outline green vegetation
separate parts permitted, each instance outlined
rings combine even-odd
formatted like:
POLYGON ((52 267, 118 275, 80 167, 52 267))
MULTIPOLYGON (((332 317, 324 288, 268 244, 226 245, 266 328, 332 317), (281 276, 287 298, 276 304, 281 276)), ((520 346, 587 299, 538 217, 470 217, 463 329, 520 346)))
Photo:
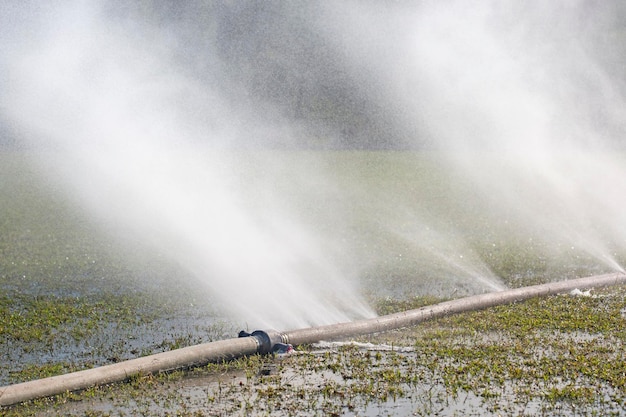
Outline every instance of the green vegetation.
MULTIPOLYGON (((283 358, 253 356, 222 364, 213 364, 192 370, 138 377, 126 384, 95 388, 81 394, 69 394, 12 408, 6 411, 6 416, 33 415, 40 411, 52 409, 64 414, 82 415, 86 412, 106 416, 151 414, 157 410, 163 415, 265 415, 270 412, 282 415, 341 415, 379 409, 390 415, 456 415, 462 411, 464 415, 620 415, 626 402, 626 363, 622 354, 626 339, 623 311, 626 307, 626 286, 593 291, 591 296, 557 295, 438 319, 412 328, 362 337, 359 343, 317 345, 300 347, 296 354, 283 358)), ((397 303, 385 302, 383 308, 387 312, 422 306, 426 300, 416 299, 397 303)))
MULTIPOLYGON (((299 347, 297 354, 283 358, 253 357, 187 370, 135 377, 127 383, 90 389, 1 410, 0 415, 27 416, 45 413, 100 416, 147 415, 302 415, 308 409, 310 415, 376 414, 456 415, 619 415, 626 405, 626 365, 623 354, 626 337, 626 286, 593 291, 591 297, 560 295, 434 320, 413 328, 359 338, 360 344, 329 344, 299 347)), ((168 260, 86 218, 60 196, 53 184, 44 184, 22 154, 4 154, 0 163, 0 295, 0 331, 1 385, 64 373, 234 335, 235 329, 198 298, 209 297, 192 288, 187 276, 168 260)), ((361 265, 363 285, 380 315, 420 307, 476 290, 462 270, 449 270, 449 261, 436 255, 445 252, 481 260, 510 287, 603 272, 603 267, 582 252, 549 247, 551 242, 538 236, 538 230, 522 229, 510 223, 502 227, 493 226, 500 221, 473 192, 469 184, 444 171, 433 155, 395 152, 336 152, 323 155, 303 152, 289 155, 288 162, 278 167, 266 163, 272 153, 259 153, 240 180, 246 184, 257 163, 275 170, 249 184, 251 189, 272 182, 278 195, 290 195, 294 211, 303 210, 321 232, 344 235, 361 265), (284 172, 310 164, 319 168, 336 188, 304 187, 284 172), (459 275, 458 281, 441 278, 459 275)))
POLYGON ((169 260, 89 219, 66 199, 58 184, 49 183, 24 152, 6 152, 0 154, 0 295, 0 357, 4 365, 0 369, 0 385, 96 366, 196 343, 214 340, 233 331, 207 302, 209 295, 192 287, 193 281, 169 260))

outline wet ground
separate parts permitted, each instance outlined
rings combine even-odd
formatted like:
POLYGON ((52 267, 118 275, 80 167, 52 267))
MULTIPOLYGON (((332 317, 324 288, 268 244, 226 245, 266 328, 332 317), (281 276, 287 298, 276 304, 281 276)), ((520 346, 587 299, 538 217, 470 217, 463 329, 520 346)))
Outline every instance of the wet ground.
MULTIPOLYGON (((221 364, 211 364, 187 370, 136 377, 127 382, 47 399, 5 410, 5 415, 61 415, 134 416, 146 415, 219 416, 308 415, 385 416, 426 415, 456 416, 467 415, 623 415, 626 404, 626 362, 623 355, 626 342, 626 287, 612 287, 534 299, 521 303, 447 317, 410 328, 362 337, 351 341, 322 343, 299 347, 294 354, 279 356, 253 356, 221 364)), ((407 307, 407 303, 386 302, 383 307, 389 311, 407 307)), ((415 307, 433 300, 415 299, 410 302, 415 307)))
MULTIPOLYGON (((622 287, 593 291, 590 296, 561 295, 442 319, 413 328, 360 338, 357 345, 329 344, 299 347, 297 354, 281 358, 257 357, 158 375, 141 376, 124 383, 72 393, 0 411, 6 416, 49 415, 135 416, 140 415, 532 415, 624 415, 626 376, 624 361, 626 290, 622 287)), ((0 386, 110 363, 198 343, 234 337, 247 324, 230 321, 208 289, 201 290, 179 266, 149 248, 138 246, 132 236, 111 241, 106 229, 73 208, 48 185, 36 181, 18 158, 6 158, 0 166, 3 180, 0 186, 0 303, 0 386)), ((363 269, 362 282, 369 301, 381 315, 471 293, 480 288, 459 269, 443 268, 445 262, 425 263, 415 258, 397 256, 363 269)), ((480 253, 509 287, 607 272, 606 267, 577 251, 569 249, 547 257, 546 242, 529 241, 527 236, 495 234, 472 220, 468 228, 475 253, 480 253)), ((391 234, 364 231, 358 236, 385 249, 378 256, 407 253, 407 246, 391 234)))

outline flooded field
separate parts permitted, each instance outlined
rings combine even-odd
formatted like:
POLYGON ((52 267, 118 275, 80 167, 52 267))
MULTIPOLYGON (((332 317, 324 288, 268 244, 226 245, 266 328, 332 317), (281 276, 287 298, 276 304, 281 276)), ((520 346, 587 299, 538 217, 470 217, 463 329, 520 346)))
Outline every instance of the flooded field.
MULTIPOLYGON (((421 305, 531 285, 611 273, 626 277, 626 145, 626 7, 620 1, 528 2, 379 2, 375 1, 203 2, 91 0, 76 2, 28 2, 7 0, 0 14, 0 335, 0 386, 106 365, 121 370, 126 360, 263 329, 291 330, 363 320, 421 305)), ((297 348, 295 355, 248 358, 152 375, 140 373, 121 383, 40 399, 0 411, 6 416, 51 415, 123 416, 128 415, 624 415, 624 287, 577 291, 443 318, 408 329, 297 348)), ((254 338, 236 341, 252 350, 254 338)))
MULTIPOLYGON (((287 356, 254 356, 222 364, 213 364, 188 370, 136 377, 126 383, 94 388, 78 394, 68 394, 52 399, 44 399, 5 411, 7 415, 76 415, 119 416, 157 415, 208 416, 248 415, 321 416, 326 415, 371 416, 437 415, 450 416, 475 415, 622 415, 626 400, 625 382, 626 366, 624 362, 626 287, 615 287, 584 294, 564 294, 441 319, 412 328, 373 335, 346 342, 330 342, 301 347, 287 356)), ((378 307, 382 311, 418 306, 431 300, 415 299, 409 304, 386 301, 378 307)))
MULTIPOLYGON (((335 343, 299 347, 295 354, 282 357, 254 357, 182 371, 137 377, 128 382, 60 396, 2 410, 5 415, 369 415, 563 415, 623 413, 626 367, 623 358, 626 291, 622 287, 592 291, 589 296, 566 294, 442 319, 411 328, 335 343)), ((134 237, 114 233, 70 204, 21 153, 3 153, 0 204, 2 211, 0 298, 0 354, 5 365, 0 370, 0 386, 115 362, 199 343, 235 337, 239 329, 250 329, 248 323, 233 317, 207 286, 167 256, 134 237)), ((440 170, 436 156, 417 153, 354 152, 314 153, 289 154, 294 166, 324 163, 329 177, 352 186, 316 191, 314 198, 283 177, 265 176, 266 181, 282 179, 278 186, 323 230, 345 235, 351 259, 363 261, 357 281, 370 306, 380 315, 494 289, 491 284, 513 287, 612 271, 585 252, 535 234, 536 230, 516 227, 512 218, 508 226, 495 227, 499 213, 486 209, 467 184, 440 170), (414 226, 405 215, 413 203, 414 212, 430 213, 431 224, 441 225, 437 237, 425 231, 419 246, 389 227, 375 229, 376 219, 403 223, 405 231, 414 226), (480 259, 490 281, 481 282, 473 259, 480 259), (348 220, 326 215, 340 208, 353 214, 348 220), (311 200, 324 202, 323 210, 311 200)), ((257 165, 270 155, 254 156, 257 165)), ((615 248, 614 258, 620 260, 621 253, 615 248)))

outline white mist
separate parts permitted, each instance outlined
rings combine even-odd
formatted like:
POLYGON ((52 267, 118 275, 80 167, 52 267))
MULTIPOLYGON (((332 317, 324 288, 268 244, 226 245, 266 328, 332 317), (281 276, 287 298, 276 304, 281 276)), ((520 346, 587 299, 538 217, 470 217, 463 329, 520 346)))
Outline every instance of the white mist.
MULTIPOLYGON (((254 191, 267 198, 251 202, 238 180, 264 176, 263 172, 249 173, 247 167, 234 164, 236 151, 225 150, 236 135, 254 135, 268 127, 230 108, 227 100, 204 83, 187 75, 172 58, 176 46, 154 28, 126 25, 105 16, 95 3, 79 3, 69 7, 55 6, 34 12, 27 36, 6 54, 12 87, 2 99, 5 117, 22 130, 31 148, 39 152, 51 178, 64 184, 72 198, 112 228, 149 245, 183 266, 230 308, 230 314, 251 326, 296 327, 333 323, 374 315, 352 286, 345 270, 333 263, 333 247, 286 208, 288 198, 264 183, 266 189, 254 191)), ((322 173, 308 172, 302 174, 309 182, 322 173)))
POLYGON ((370 88, 379 88, 386 106, 395 111, 397 121, 420 146, 427 146, 442 153, 451 172, 472 183, 476 198, 482 200, 495 226, 501 222, 558 250, 584 252, 612 270, 623 270, 613 257, 614 248, 623 249, 626 238, 624 206, 626 199, 626 172, 621 154, 626 117, 623 82, 609 63, 618 60, 620 51, 607 38, 615 26, 612 10, 618 3, 592 3, 583 1, 517 2, 484 1, 480 2, 446 1, 394 4, 384 8, 357 2, 344 2, 340 13, 334 6, 327 10, 325 24, 328 36, 352 63, 354 72, 376 80, 370 88))

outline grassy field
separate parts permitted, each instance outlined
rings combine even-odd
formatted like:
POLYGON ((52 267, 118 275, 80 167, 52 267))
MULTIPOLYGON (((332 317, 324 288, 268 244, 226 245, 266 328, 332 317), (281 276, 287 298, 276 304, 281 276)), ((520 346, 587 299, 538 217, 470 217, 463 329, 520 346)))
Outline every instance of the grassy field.
MULTIPOLYGON (((267 415, 271 409, 282 415, 302 415, 302 409, 312 409, 309 415, 426 415, 621 414, 625 406, 626 367, 623 361, 625 288, 613 288, 594 292, 592 297, 557 296, 438 320, 416 328, 363 338, 358 346, 334 344, 302 347, 297 355, 282 359, 253 357, 222 365, 133 379, 129 383, 46 399, 1 411, 5 415, 40 415, 48 413, 83 415, 267 415)), ((199 291, 192 277, 165 256, 137 243, 135 237, 121 237, 74 206, 58 184, 52 183, 22 152, 0 154, 0 359, 0 385, 82 369, 197 343, 235 336, 238 326, 227 319, 208 289, 199 291)), ((359 279, 370 302, 382 314, 486 290, 474 277, 486 271, 510 287, 606 272, 608 268, 583 251, 559 247, 564 243, 541 236, 541 231, 488 208, 490 202, 481 198, 467 180, 448 170, 437 155, 395 152, 338 152, 319 154, 302 152, 279 156, 287 161, 253 181, 256 166, 271 166, 272 152, 247 155, 241 182, 249 187, 273 184, 276 193, 286 197, 291 211, 306 215, 322 234, 344 236, 352 259, 361 260, 359 279), (308 188, 290 180, 287 174, 309 169, 324 173, 308 188)), ((618 261, 624 255, 615 249, 618 261)))
MULTIPOLYGON (((455 415, 459 416, 474 415, 622 415, 626 402, 626 364, 624 360, 626 288, 618 287, 593 292, 591 296, 560 295, 439 319, 414 328, 368 336, 349 343, 327 343, 299 348, 296 354, 283 358, 253 356, 224 364, 214 364, 190 370, 134 378, 127 383, 95 388, 76 394, 70 393, 51 399, 43 399, 4 411, 7 416, 55 414, 104 416, 167 415, 191 416, 210 415, 287 415, 291 416, 356 415, 455 415)), ((433 302, 431 298, 415 298, 404 302, 381 301, 378 307, 381 312, 401 310, 433 302)), ((55 372, 68 369, 50 369, 55 372)))
POLYGON ((113 237, 105 227, 90 219, 70 204, 57 185, 46 183, 45 178, 21 153, 3 154, 0 166, 0 211, 2 215, 0 239, 0 356, 6 366, 0 367, 0 384, 7 384, 71 370, 95 366, 204 341, 220 339, 235 332, 217 310, 208 293, 193 286, 194 281, 174 264, 146 248, 138 246, 127 240, 113 237))

